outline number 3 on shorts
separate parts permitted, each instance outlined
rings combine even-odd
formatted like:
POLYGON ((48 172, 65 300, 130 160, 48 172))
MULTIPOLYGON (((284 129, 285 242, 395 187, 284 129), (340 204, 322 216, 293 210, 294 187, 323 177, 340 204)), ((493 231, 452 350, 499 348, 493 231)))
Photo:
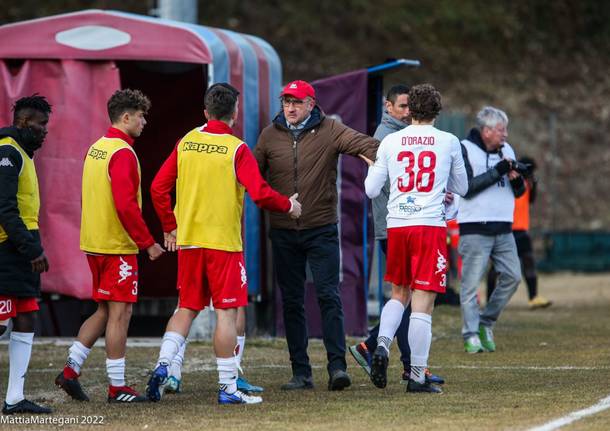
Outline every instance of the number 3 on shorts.
POLYGON ((139 281, 135 280, 131 283, 133 283, 132 295, 137 296, 138 292, 138 282, 139 281))

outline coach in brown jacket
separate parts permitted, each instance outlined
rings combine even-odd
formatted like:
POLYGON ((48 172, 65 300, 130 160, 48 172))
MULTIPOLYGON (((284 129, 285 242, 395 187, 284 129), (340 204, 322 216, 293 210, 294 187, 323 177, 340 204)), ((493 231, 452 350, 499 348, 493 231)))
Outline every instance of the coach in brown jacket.
POLYGON ((337 227, 337 166, 339 154, 364 155, 374 160, 379 141, 355 131, 335 120, 327 118, 315 102, 315 90, 305 81, 295 81, 286 85, 281 94, 283 110, 277 115, 272 124, 263 130, 254 151, 260 169, 274 189, 285 195, 299 194, 298 198, 302 205, 302 215, 297 221, 280 214, 270 214, 271 226, 270 234, 276 276, 282 294, 284 318, 293 376, 281 389, 309 389, 313 387, 312 371, 307 353, 308 340, 304 307, 304 288, 307 261, 311 269, 322 317, 324 343, 328 356, 329 390, 342 390, 352 383, 346 371, 343 311, 338 289, 339 279, 339 241, 337 227))

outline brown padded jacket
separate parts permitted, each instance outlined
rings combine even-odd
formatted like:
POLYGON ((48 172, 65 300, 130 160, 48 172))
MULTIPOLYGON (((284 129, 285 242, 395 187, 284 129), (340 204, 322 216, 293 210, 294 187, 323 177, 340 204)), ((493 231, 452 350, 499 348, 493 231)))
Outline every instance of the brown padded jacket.
POLYGON ((288 129, 283 113, 278 114, 271 125, 267 126, 262 132, 254 151, 260 170, 274 189, 287 196, 299 193, 298 200, 302 205, 302 216, 297 220, 292 220, 288 214, 270 213, 271 228, 303 230, 337 223, 337 164, 340 153, 357 157, 362 154, 374 161, 379 142, 375 139, 351 129, 340 122, 326 117, 316 105, 304 129, 295 137, 292 130, 288 129))

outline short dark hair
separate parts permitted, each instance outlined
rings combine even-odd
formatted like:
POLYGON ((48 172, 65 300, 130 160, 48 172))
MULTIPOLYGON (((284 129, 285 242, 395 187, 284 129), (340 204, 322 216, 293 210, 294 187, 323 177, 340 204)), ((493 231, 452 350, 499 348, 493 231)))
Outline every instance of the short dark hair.
POLYGON ((390 101, 393 105, 395 103, 398 96, 404 94, 408 94, 410 89, 407 85, 402 84, 398 84, 391 87, 388 92, 386 98, 386 100, 390 101))
POLYGON ((108 113, 111 123, 116 123, 125 112, 134 112, 140 110, 145 114, 147 113, 151 106, 150 100, 140 90, 126 89, 118 90, 112 95, 108 101, 107 106, 108 113))
POLYGON ((409 98, 408 105, 410 113, 412 119, 419 121, 434 120, 442 109, 441 96, 439 92, 430 84, 421 84, 412 87, 409 92, 409 98))
POLYGON ((50 105, 45 97, 36 93, 31 96, 21 98, 16 101, 12 109, 13 111, 13 123, 16 123, 18 119, 24 116, 29 115, 27 111, 35 111, 40 112, 48 116, 52 111, 52 105, 50 105))
POLYGON ((208 88, 204 97, 204 102, 205 108, 210 116, 214 119, 224 121, 229 121, 235 111, 239 93, 239 91, 227 83, 216 83, 208 88))

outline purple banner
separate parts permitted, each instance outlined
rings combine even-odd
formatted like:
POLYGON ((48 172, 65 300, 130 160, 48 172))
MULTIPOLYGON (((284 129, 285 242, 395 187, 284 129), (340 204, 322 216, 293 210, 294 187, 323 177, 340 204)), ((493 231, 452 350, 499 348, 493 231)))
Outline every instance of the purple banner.
MULTIPOLYGON (((353 156, 343 155, 340 158, 337 186, 339 191, 339 228, 341 244, 341 257, 340 290, 345 319, 345 330, 347 335, 358 336, 365 335, 367 331, 367 315, 364 278, 363 231, 365 207, 369 202, 364 193, 364 180, 367 171, 365 163, 353 156)), ((316 92, 317 102, 327 116, 337 119, 355 130, 366 133, 367 123, 367 94, 368 72, 365 69, 312 82, 316 92)), ((322 337, 321 316, 311 275, 308 270, 306 286, 305 305, 309 337, 322 337)), ((285 335, 281 301, 281 294, 277 288, 276 293, 276 335, 285 335)), ((372 229, 368 228, 368 249, 369 263, 374 244, 372 229)), ((368 210, 368 226, 373 227, 368 210)))

